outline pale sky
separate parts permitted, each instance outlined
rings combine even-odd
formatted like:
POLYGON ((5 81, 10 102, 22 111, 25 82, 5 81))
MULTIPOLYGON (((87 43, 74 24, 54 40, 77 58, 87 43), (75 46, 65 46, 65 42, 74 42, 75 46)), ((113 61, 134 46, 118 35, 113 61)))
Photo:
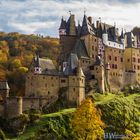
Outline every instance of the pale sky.
POLYGON ((116 26, 120 28, 124 28, 127 30, 125 31, 130 31, 133 27, 138 26, 140 27, 140 0, 0 0, 0 31, 9 32, 18 32, 26 34, 41 34, 47 36, 52 36, 57 37, 58 35, 58 30, 62 16, 66 19, 68 19, 69 15, 69 11, 71 11, 73 15, 74 13, 76 18, 76 23, 78 20, 81 22, 83 18, 84 13, 84 9, 86 9, 86 15, 89 16, 93 17, 93 21, 95 22, 100 16, 103 22, 113 25, 116 23, 116 26))

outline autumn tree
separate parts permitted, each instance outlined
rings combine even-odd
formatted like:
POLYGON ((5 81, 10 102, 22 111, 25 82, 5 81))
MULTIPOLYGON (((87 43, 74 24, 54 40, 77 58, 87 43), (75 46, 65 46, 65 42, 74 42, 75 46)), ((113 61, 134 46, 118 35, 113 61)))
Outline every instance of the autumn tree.
POLYGON ((103 131, 104 125, 105 124, 101 121, 99 113, 96 109, 94 104, 92 103, 91 99, 86 99, 86 101, 85 99, 79 107, 78 107, 74 113, 74 115, 71 122, 72 127, 74 135, 77 138, 75 139, 82 140, 90 140, 103 139, 104 129, 103 131))

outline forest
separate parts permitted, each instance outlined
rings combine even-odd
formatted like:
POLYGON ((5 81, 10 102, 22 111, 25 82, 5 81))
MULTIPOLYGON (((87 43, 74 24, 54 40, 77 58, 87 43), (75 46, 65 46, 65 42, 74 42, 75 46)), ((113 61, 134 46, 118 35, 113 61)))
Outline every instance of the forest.
POLYGON ((45 58, 49 58, 53 60, 55 64, 58 57, 61 46, 60 47, 59 40, 56 38, 50 38, 49 36, 45 37, 38 35, 31 34, 31 35, 20 34, 16 32, 10 33, 8 33, 0 32, 0 80, 7 80, 10 87, 10 95, 13 96, 15 95, 20 96, 24 94, 25 84, 25 74, 28 70, 32 61, 33 57, 35 57, 36 53, 38 53, 40 57, 45 58))

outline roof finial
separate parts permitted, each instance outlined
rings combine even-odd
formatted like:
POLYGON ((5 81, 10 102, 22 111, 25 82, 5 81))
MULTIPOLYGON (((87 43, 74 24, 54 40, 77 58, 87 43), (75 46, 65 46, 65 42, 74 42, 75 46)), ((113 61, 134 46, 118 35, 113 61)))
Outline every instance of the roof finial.
POLYGON ((101 24, 101 17, 99 17, 99 20, 101 24))
POLYGON ((84 8, 84 15, 86 15, 86 8, 84 8))
POLYGON ((80 21, 78 19, 78 25, 80 25, 80 21))
POLYGON ((114 27, 116 27, 116 22, 114 22, 114 27))

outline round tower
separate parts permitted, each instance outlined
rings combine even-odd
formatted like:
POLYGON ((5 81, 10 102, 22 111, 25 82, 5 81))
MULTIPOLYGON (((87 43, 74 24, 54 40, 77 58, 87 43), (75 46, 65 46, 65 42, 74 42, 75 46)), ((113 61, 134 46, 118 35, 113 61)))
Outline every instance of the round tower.
POLYGON ((104 23, 104 28, 102 36, 103 40, 103 42, 106 46, 108 41, 108 36, 107 31, 104 23))

